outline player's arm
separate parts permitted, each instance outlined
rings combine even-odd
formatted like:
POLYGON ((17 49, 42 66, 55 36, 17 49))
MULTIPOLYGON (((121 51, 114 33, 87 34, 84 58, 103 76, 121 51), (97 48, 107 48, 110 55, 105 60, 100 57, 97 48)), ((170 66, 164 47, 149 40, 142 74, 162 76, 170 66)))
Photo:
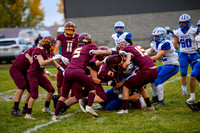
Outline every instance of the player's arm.
POLYGON ((127 54, 126 56, 126 60, 120 68, 119 67, 118 73, 119 75, 127 68, 131 61, 131 54, 127 54))
POLYGON ((36 55, 38 62, 40 65, 41 66, 45 66, 53 61, 53 59, 51 58, 46 60, 45 61, 41 55, 36 55))
POLYGON ((132 42, 132 40, 130 39, 124 39, 131 45, 133 45, 132 42))
POLYGON ((150 49, 144 50, 149 54, 151 54, 156 51, 152 48, 148 48, 150 49))
POLYGON ((57 54, 59 54, 59 48, 61 44, 62 43, 58 40, 55 46, 54 52, 55 56, 57 54))
POLYGON ((156 55, 151 57, 153 61, 154 59, 154 61, 157 60, 161 59, 161 57, 163 57, 169 50, 170 49, 166 50, 160 50, 156 55))
POLYGON ((99 80, 97 76, 98 75, 97 71, 96 71, 89 67, 90 73, 92 79, 95 84, 100 84, 101 82, 100 78, 99 80))
POLYGON ((106 55, 106 56, 115 54, 119 54, 119 52, 118 51, 104 50, 91 50, 90 53, 92 55, 106 55))
POLYGON ((174 48, 176 48, 179 41, 179 40, 177 36, 174 36, 174 39, 173 44, 174 48))
POLYGON ((128 33, 125 38, 125 39, 130 45, 134 45, 132 43, 131 37, 132 39, 132 34, 130 33, 128 33))

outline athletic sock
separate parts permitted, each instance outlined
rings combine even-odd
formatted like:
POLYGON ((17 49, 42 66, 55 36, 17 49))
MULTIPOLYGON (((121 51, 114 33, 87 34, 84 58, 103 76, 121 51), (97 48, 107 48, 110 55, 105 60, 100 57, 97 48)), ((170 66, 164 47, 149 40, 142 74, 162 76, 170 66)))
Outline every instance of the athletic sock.
POLYGON ((127 100, 123 100, 123 104, 122 108, 123 110, 127 110, 128 109, 129 101, 127 100))
POLYGON ((17 110, 19 109, 19 102, 14 102, 14 107, 13 108, 17 110))
POLYGON ((32 113, 32 108, 27 108, 27 112, 25 113, 30 114, 32 113))
POLYGON ((158 100, 161 101, 163 100, 164 90, 163 85, 161 84, 157 86, 156 85, 156 89, 158 96, 158 100))
POLYGON ((61 109, 66 107, 66 104, 62 101, 58 100, 55 112, 55 115, 58 116, 58 115, 61 110, 61 109))
POLYGON ((45 107, 49 108, 50 104, 50 102, 46 101, 45 102, 45 107))
POLYGON ((88 94, 88 106, 92 106, 95 96, 96 95, 92 92, 88 94))
POLYGON ((187 85, 181 85, 182 90, 184 93, 185 91, 187 95, 187 85))
POLYGON ((152 105, 150 100, 148 96, 147 98, 144 99, 147 105, 147 107, 151 107, 152 105))
POLYGON ((157 95, 157 93, 155 83, 150 83, 151 85, 153 96, 154 97, 158 96, 157 95))
POLYGON ((196 98, 195 97, 195 93, 190 93, 190 97, 196 98))
POLYGON ((23 109, 26 110, 27 110, 28 104, 29 103, 25 103, 23 109))

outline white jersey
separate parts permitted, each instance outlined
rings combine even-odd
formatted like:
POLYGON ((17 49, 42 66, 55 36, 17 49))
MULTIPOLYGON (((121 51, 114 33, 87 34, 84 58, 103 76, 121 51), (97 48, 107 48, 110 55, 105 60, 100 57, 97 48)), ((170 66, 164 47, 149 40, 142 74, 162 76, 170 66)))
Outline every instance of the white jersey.
POLYGON ((164 50, 171 49, 160 59, 162 59, 163 65, 174 65, 179 66, 178 57, 178 55, 175 51, 175 49, 172 42, 168 40, 163 40, 162 42, 157 45, 156 46, 156 42, 152 42, 151 45, 151 49, 152 47, 155 51, 156 52, 158 53, 160 50, 164 50))
POLYGON ((182 52, 190 54, 195 53, 195 51, 197 47, 196 48, 196 43, 194 38, 194 34, 198 33, 198 30, 196 26, 192 26, 194 27, 191 27, 185 32, 181 30, 181 28, 176 29, 173 31, 174 35, 178 37, 179 38, 180 48, 180 52, 182 52))
POLYGON ((114 33, 111 37, 114 41, 116 45, 117 46, 119 42, 123 41, 127 41, 125 40, 127 37, 128 36, 132 36, 132 34, 127 32, 125 32, 119 36, 118 35, 117 33, 114 33))

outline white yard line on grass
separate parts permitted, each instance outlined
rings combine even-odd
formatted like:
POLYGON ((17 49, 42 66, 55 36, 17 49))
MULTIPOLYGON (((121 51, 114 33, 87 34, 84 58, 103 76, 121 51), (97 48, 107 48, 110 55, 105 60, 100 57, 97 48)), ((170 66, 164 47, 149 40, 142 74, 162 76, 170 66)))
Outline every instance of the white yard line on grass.
POLYGON ((1 95, 2 95, 12 92, 16 91, 18 89, 13 89, 15 90, 11 90, 1 93, 0 94, 1 95))
POLYGON ((59 120, 54 121, 50 121, 44 124, 40 125, 36 125, 35 127, 31 128, 30 128, 26 131, 22 132, 25 133, 30 133, 36 131, 41 128, 49 125, 53 123, 59 122, 64 118, 66 118, 75 114, 81 111, 77 111, 73 113, 70 113, 61 117, 59 117, 59 120))
MULTIPOLYGON (((165 82, 164 84, 163 82, 163 85, 173 82, 177 80, 180 80, 181 78, 180 76, 179 78, 165 82)), ((190 74, 187 74, 187 76, 190 76, 190 74)))

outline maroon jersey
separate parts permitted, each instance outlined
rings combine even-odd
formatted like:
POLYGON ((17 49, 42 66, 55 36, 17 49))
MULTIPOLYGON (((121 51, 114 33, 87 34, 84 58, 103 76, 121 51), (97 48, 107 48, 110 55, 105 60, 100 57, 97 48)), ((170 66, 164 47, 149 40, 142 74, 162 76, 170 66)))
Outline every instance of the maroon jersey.
MULTIPOLYGON (((72 37, 68 37, 63 33, 59 34, 57 37, 57 41, 58 39, 61 43, 61 53, 59 53, 70 60, 72 56, 72 53, 75 48, 77 48, 78 40, 78 38, 79 34, 74 34, 74 36, 72 37)), ((61 61, 60 59, 59 63, 61 61)))
POLYGON ((71 60, 67 67, 68 68, 77 68, 85 70, 87 69, 86 67, 88 63, 92 58, 92 54, 91 56, 89 52, 92 50, 98 50, 98 48, 96 44, 90 43, 92 44, 88 44, 81 46, 77 47, 73 52, 71 60))
POLYGON ((116 71, 112 68, 108 67, 107 63, 106 63, 102 65, 101 65, 98 72, 98 78, 103 80, 107 81, 115 79, 116 73, 116 71))
POLYGON ((48 52, 43 49, 37 48, 35 48, 32 55, 34 57, 32 57, 33 59, 33 63, 31 64, 29 70, 28 68, 28 73, 36 76, 40 76, 39 77, 43 75, 45 66, 40 66, 38 60, 36 59, 37 57, 35 56, 40 55, 42 56, 44 60, 48 59, 48 58, 53 56, 53 52, 49 54, 48 52))
POLYGON ((141 46, 136 44, 137 45, 130 45, 126 46, 120 50, 122 50, 130 53, 133 55, 132 60, 132 61, 135 65, 139 67, 140 70, 144 70, 150 68, 148 67, 154 66, 156 65, 151 58, 141 46))
POLYGON ((29 61, 25 56, 27 54, 30 56, 32 56, 32 54, 35 48, 33 47, 31 48, 30 48, 24 52, 17 56, 17 58, 13 61, 12 65, 16 68, 21 71, 27 71, 28 70, 30 66, 30 62, 29 61))

